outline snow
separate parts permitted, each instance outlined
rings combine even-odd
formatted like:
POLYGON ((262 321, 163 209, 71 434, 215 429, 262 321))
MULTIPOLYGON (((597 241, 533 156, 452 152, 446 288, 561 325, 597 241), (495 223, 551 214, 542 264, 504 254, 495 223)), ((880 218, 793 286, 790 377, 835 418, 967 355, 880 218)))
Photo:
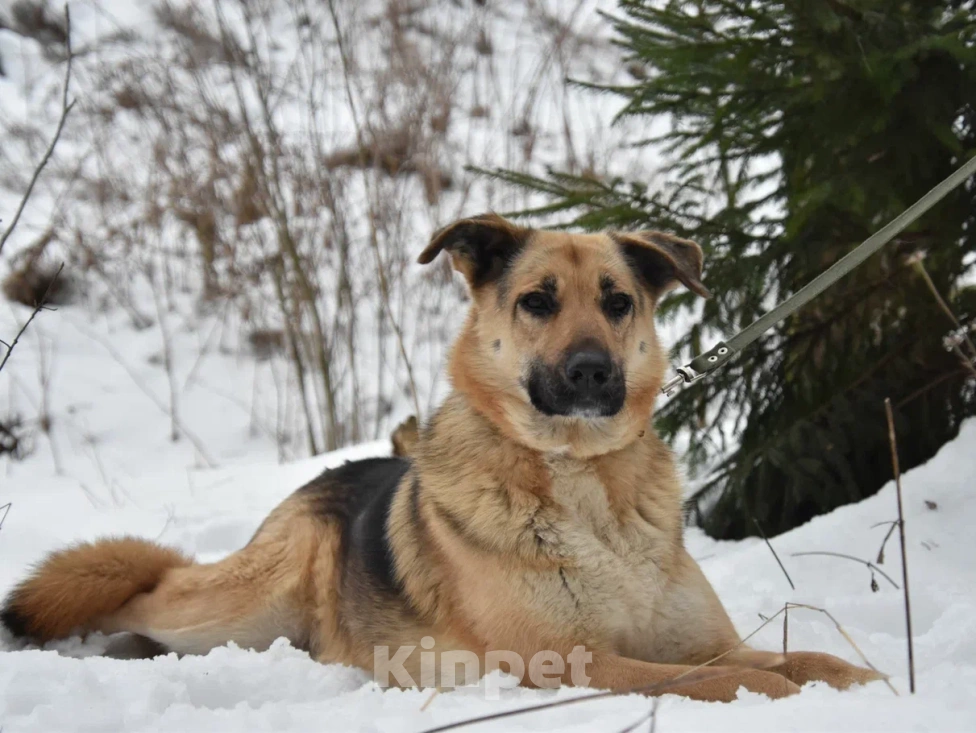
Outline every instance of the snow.
MULTIPOLYGON (((45 554, 70 542, 125 532, 171 544, 209 563, 241 548, 275 504, 327 466, 390 451, 385 438, 309 459, 290 363, 281 356, 261 360, 247 347, 248 324, 237 301, 201 308, 188 230, 166 225, 140 250, 120 252, 107 235, 138 220, 140 195, 102 210, 80 190, 76 172, 92 175, 95 167, 150 196, 152 126, 137 115, 116 110, 101 124, 87 125, 113 97, 96 83, 116 61, 137 61, 158 74, 179 52, 155 24, 151 0, 72 0, 72 28, 76 50, 134 30, 135 46, 108 43, 76 58, 73 89, 80 105, 0 262, 0 272, 49 225, 61 229, 54 251, 79 270, 71 248, 76 232, 99 244, 109 282, 82 271, 79 301, 38 315, 0 376, 0 420, 19 414, 31 429, 23 461, 0 456, 0 596, 45 554)), ((827 608, 877 667, 892 674, 899 698, 881 683, 842 693, 814 684, 792 699, 774 702, 744 691, 734 704, 704 704, 666 695, 656 711, 658 731, 976 730, 976 570, 971 562, 976 508, 969 496, 976 469, 976 420, 932 460, 904 477, 919 693, 908 697, 902 596, 881 577, 874 593, 865 566, 829 557, 792 557, 792 553, 823 550, 875 559, 887 522, 895 517, 894 487, 771 540, 797 586, 793 592, 761 540, 719 544, 690 529, 686 539, 743 635, 790 601, 827 608)), ((584 694, 511 689, 492 699, 500 679, 430 698, 429 692, 378 689, 361 670, 317 664, 281 640, 265 653, 222 647, 203 657, 125 661, 100 657, 110 640, 96 635, 34 648, 0 636, 0 731, 418 731, 474 716, 584 694)), ((578 156, 580 165, 657 186, 655 151, 628 149, 622 142, 647 136, 639 122, 608 128, 620 102, 562 85, 563 76, 607 80, 620 69, 597 9, 616 6, 608 0, 521 2, 490 3, 473 18, 488 29, 495 51, 490 59, 459 56, 465 75, 457 90, 459 111, 485 105, 489 118, 457 114, 438 152, 463 185, 428 207, 416 183, 377 188, 393 197, 405 223, 388 240, 390 259, 415 257, 436 225, 491 207, 504 211, 528 203, 506 189, 464 173, 465 164, 539 171, 578 156), (575 29, 582 40, 557 54, 545 39, 545 21, 575 29), (511 128, 525 116, 539 134, 530 157, 511 128)), ((0 49, 8 76, 0 79, 0 132, 30 128, 30 134, 6 135, 0 149, 0 215, 6 220, 57 121, 63 68, 45 58, 34 43, 0 30, 0 49)), ((459 316, 459 288, 431 292, 414 268, 393 285, 425 409, 445 393, 440 365, 459 316)), ((371 283, 357 279, 358 361, 363 390, 358 402, 341 393, 346 410, 373 410, 368 437, 381 438, 413 409, 393 337, 375 349, 371 283)), ((634 695, 567 706, 481 725, 477 730, 622 730, 650 712, 650 701, 634 695)), ((790 648, 827 651, 857 662, 857 657, 825 615, 793 609, 789 623, 790 648)), ((317 107, 327 111, 317 132, 329 148, 351 144, 353 127, 342 83, 324 85, 317 107)), ((443 0, 424 5, 419 19, 448 35, 472 22, 465 5, 443 0)), ((298 42, 287 26, 267 49, 270 63, 291 68, 298 42)), ((300 113, 284 104, 280 115, 285 134, 300 149, 311 136, 300 113)), ((0 307, 0 338, 10 340, 31 310, 5 301, 0 307)), ((356 54, 368 68, 385 64, 374 32, 353 38, 356 54)), ((383 2, 338 4, 359 30, 383 2)), ((755 646, 775 650, 783 643, 779 618, 756 635, 755 646)), ((882 568, 900 584, 899 554, 893 537, 882 568)), ((349 213, 355 242, 362 246, 364 211, 349 213)), ((395 119, 402 101, 391 97, 381 109, 395 119)), ((324 282, 330 282, 329 259, 316 259, 324 282)), ((362 105, 376 92, 367 84, 356 92, 362 105)), ((350 382, 345 360, 337 368, 338 382, 350 382)), ((322 63, 335 63, 324 43, 322 63)), ((665 341, 680 324, 665 327, 665 341)))
MULTIPOLYGON (((841 693, 815 683, 795 697, 774 702, 746 691, 732 704, 694 702, 674 696, 663 697, 656 714, 659 730, 783 731, 972 730, 976 715, 976 569, 971 562, 976 506, 971 499, 971 481, 976 472, 976 421, 968 421, 957 438, 928 463, 903 478, 912 594, 918 694, 908 696, 902 595, 879 577, 880 590, 870 590, 868 569, 855 563, 826 557, 790 557, 793 552, 827 550, 874 560, 886 527, 870 527, 896 515, 893 483, 863 502, 838 509, 772 541, 798 589, 793 592, 762 541, 714 542, 696 530, 687 531, 688 546, 717 590, 742 635, 751 631, 788 601, 827 608, 876 667, 891 674, 897 697, 881 682, 841 693)), ((502 690, 500 700, 491 700, 484 686, 438 694, 422 712, 431 692, 414 690, 381 690, 361 671, 334 665, 319 665, 281 640, 265 653, 222 647, 203 657, 120 660, 98 657, 108 639, 96 636, 54 643, 42 650, 4 639, 0 653, 0 723, 5 731, 174 731, 312 730, 415 731, 482 714, 581 695, 581 691, 502 690)), ((0 592, 6 592, 32 562, 65 543, 125 532, 152 538, 212 561, 240 548, 272 506, 322 469, 350 459, 388 453, 388 444, 378 442, 281 466, 267 463, 223 468, 161 471, 131 478, 122 497, 93 502, 75 482, 62 477, 16 472, 3 483, 13 507, 0 533, 0 592)), ((634 695, 568 706, 484 724, 477 730, 620 730, 649 712, 650 701, 634 695)), ((813 611, 793 609, 789 621, 789 648, 826 651, 856 662, 858 658, 826 617, 813 611)), ((754 637, 755 646, 776 650, 783 641, 778 618, 754 637)), ((882 568, 900 584, 901 574, 896 538, 891 538, 882 568)))

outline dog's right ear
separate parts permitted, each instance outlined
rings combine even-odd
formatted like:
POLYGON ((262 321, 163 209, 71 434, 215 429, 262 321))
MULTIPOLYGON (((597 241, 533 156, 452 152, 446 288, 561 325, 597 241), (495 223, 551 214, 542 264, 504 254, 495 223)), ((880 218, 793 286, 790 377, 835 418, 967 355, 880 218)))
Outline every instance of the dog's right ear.
POLYGON ((473 290, 497 279, 523 248, 531 233, 530 229, 518 226, 496 214, 490 213, 457 221, 435 232, 429 244, 417 259, 420 264, 431 263, 441 251, 445 250, 450 254, 454 268, 464 276, 473 290))

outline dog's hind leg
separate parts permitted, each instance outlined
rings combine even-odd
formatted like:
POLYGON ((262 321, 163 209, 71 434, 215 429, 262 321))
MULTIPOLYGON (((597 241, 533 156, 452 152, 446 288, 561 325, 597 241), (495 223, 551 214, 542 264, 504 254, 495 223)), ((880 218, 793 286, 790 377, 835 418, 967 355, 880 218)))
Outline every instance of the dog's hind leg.
POLYGON ((286 636, 296 647, 307 648, 312 617, 310 575, 312 563, 321 533, 321 525, 309 517, 291 516, 287 523, 272 515, 249 545, 240 551, 217 563, 173 568, 167 571, 153 590, 137 595, 99 624, 99 629, 107 633, 132 632, 148 638, 177 653, 200 654, 231 641, 244 648, 265 649, 277 638, 286 636))
POLYGON ((181 653, 200 653, 230 641, 252 648, 264 648, 280 636, 288 637, 296 646, 307 646, 313 611, 312 569, 326 526, 307 513, 305 502, 289 498, 271 514, 245 548, 220 562, 201 566, 175 550, 138 538, 111 538, 80 544, 52 553, 7 596, 0 609, 0 624, 16 637, 23 637, 41 643, 91 631, 135 633, 181 653))
POLYGON ((97 628, 105 633, 130 632, 149 638, 169 650, 184 654, 200 654, 232 641, 245 648, 266 649, 277 637, 288 637, 296 646, 305 646, 307 638, 307 625, 304 621, 300 599, 300 568, 282 566, 270 559, 245 550, 213 565, 197 565, 169 570, 153 591, 136 595, 118 610, 101 621, 97 628))

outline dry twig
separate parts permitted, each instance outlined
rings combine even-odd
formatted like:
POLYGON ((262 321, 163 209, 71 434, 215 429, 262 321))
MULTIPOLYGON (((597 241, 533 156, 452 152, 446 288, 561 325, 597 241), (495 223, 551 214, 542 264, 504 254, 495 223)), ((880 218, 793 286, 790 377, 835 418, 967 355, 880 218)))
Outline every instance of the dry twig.
POLYGON ((50 293, 56 282, 64 266, 62 262, 55 275, 51 280, 41 299, 35 306, 27 320, 19 330, 12 342, 8 343, 2 340, 0 342, 7 349, 0 364, 0 372, 4 368, 19 340, 35 317, 42 310, 55 310, 45 306, 50 293))
POLYGON ((621 691, 604 691, 527 707, 495 713, 446 724, 425 730, 423 733, 442 733, 468 726, 516 716, 522 714, 600 699, 604 699, 637 693, 652 695, 663 694, 690 683, 715 680, 738 674, 740 670, 731 670, 723 668, 701 672, 691 680, 681 679, 699 668, 697 667, 675 678, 652 685, 621 691))
POLYGON ((75 328, 103 347, 123 370, 127 373, 134 383, 164 414, 171 418, 181 434, 185 436, 196 450, 199 456, 209 469, 219 465, 210 455, 202 440, 186 427, 178 417, 174 416, 164 401, 158 397, 152 389, 127 362, 121 354, 110 341, 102 338, 76 321, 70 321, 75 328))
POLYGON ((873 573, 876 572, 886 579, 894 588, 898 589, 899 587, 897 583, 880 568, 872 562, 847 554, 828 551, 810 551, 804 552, 792 553, 791 557, 810 556, 824 556, 835 557, 852 561, 865 565, 872 573, 872 582, 873 580, 873 573))
MULTIPOLYGON (((422 415, 416 383, 411 359, 405 345, 404 335, 400 323, 396 318, 392 308, 389 283, 381 260, 377 238, 376 221, 378 217, 370 197, 369 208, 370 242, 373 254, 381 302, 386 311, 397 342, 398 348, 406 370, 411 397, 414 404, 414 414, 420 419, 422 415)), ((367 162, 366 157, 367 147, 350 80, 350 66, 348 54, 344 41, 340 23, 334 0, 328 0, 328 7, 335 32, 342 68, 345 92, 354 123, 360 155, 360 164, 364 172, 364 185, 369 191, 369 183, 366 177, 367 162)), ((369 135, 375 140, 375 131, 369 135)))
POLYGON ((34 170, 32 177, 10 224, 0 237, 0 253, 16 227, 24 209, 32 194, 34 187, 42 172, 48 163, 60 138, 67 118, 74 106, 76 100, 68 101, 68 95, 71 76, 73 53, 72 54, 70 15, 69 9, 66 3, 65 7, 66 61, 66 70, 62 96, 62 110, 56 130, 40 162, 34 170))
POLYGON ((901 478, 892 408, 890 399, 886 398, 885 405, 894 476, 896 487, 898 518, 897 524, 899 531, 901 553, 904 601, 906 625, 910 692, 914 695, 915 689, 915 677, 913 643, 907 561, 901 482, 901 478))
POLYGON ((791 587, 791 589, 796 590, 795 586, 784 565, 773 547, 763 531, 757 520, 753 516, 753 521, 760 535, 775 559, 791 587))
POLYGON ((657 711, 660 699, 661 698, 655 697, 652 702, 649 712, 644 714, 633 723, 620 731, 620 733, 631 733, 636 730, 645 722, 649 722, 649 732, 654 733, 656 729, 656 725, 657 711))
POLYGON ((967 369, 976 377, 976 346, 968 335, 968 331, 961 324, 946 301, 939 292, 927 271, 924 264, 921 254, 913 258, 912 264, 923 279, 936 302, 956 329, 956 332, 959 336, 959 342, 950 344, 947 349, 955 351, 967 369), (962 342, 968 346, 969 354, 964 353, 961 347, 962 342))
POLYGON ((889 521, 877 523, 872 525, 872 529, 883 525, 889 525, 889 527, 879 549, 877 557, 875 561, 879 565, 884 563, 885 556, 884 552, 887 543, 898 525, 898 520, 889 520, 889 521))
POLYGON ((428 708, 435 698, 439 695, 440 691, 439 689, 435 689, 428 697, 421 707, 419 712, 424 712, 428 708))

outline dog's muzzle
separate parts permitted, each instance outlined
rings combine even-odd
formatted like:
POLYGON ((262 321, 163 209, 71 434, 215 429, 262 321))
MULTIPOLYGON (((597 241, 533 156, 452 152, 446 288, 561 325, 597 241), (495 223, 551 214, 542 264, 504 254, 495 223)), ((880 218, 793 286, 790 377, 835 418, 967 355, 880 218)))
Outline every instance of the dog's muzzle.
POLYGON ((605 349, 586 346, 581 348, 571 349, 559 365, 554 367, 538 362, 532 365, 527 382, 527 389, 532 405, 539 411, 547 415, 587 417, 612 417, 622 409, 626 395, 626 388, 622 370, 605 349))

